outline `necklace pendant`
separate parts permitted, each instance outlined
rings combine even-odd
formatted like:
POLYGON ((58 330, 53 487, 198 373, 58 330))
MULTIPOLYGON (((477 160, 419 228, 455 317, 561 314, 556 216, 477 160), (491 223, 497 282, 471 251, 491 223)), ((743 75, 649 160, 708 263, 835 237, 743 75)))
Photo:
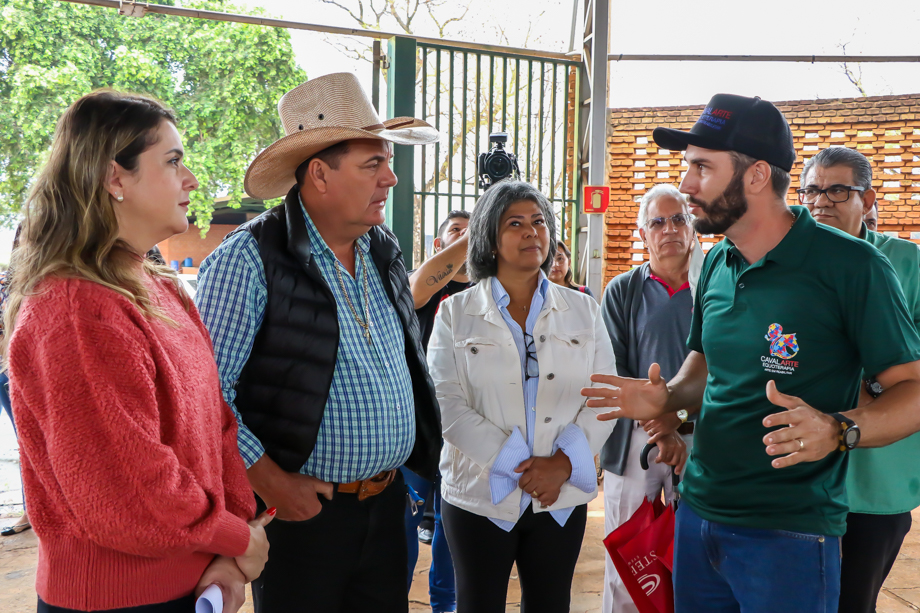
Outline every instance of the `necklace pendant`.
POLYGON ((371 345, 372 344, 372 340, 369 328, 368 326, 364 331, 364 335, 369 345, 371 345))

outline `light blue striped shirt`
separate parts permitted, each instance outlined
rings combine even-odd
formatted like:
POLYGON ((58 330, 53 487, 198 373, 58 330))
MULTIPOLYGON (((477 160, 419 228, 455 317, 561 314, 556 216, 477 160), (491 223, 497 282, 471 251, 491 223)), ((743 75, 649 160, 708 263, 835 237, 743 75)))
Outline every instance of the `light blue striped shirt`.
MULTIPOLYGON (((539 366, 536 360, 535 346, 531 359, 527 359, 527 344, 525 333, 531 337, 539 314, 543 308, 548 280, 541 270, 537 290, 533 296, 524 331, 512 318, 507 308, 510 301, 510 297, 497 278, 493 276, 491 286, 492 296, 503 318, 511 333, 520 357, 526 420, 526 438, 516 426, 511 435, 500 451, 490 471, 490 484, 492 504, 498 504, 517 488, 521 474, 513 472, 522 462, 533 456, 536 404, 539 380, 539 366)), ((560 449, 569 457, 572 467, 569 483, 588 493, 593 492, 596 485, 595 466, 589 444, 582 429, 573 423, 568 425, 554 442, 553 453, 560 449)), ((574 509, 574 507, 549 511, 560 526, 564 526, 574 509)), ((492 522, 509 533, 517 523, 490 517, 492 522)), ((519 518, 533 501, 528 492, 522 492, 519 518)))
MULTIPOLYGON (((340 332, 337 356, 329 395, 314 450, 300 472, 328 482, 345 483, 367 478, 380 472, 398 467, 408 459, 415 441, 415 413, 411 377, 405 355, 405 334, 397 313, 386 293, 384 285, 370 254, 370 238, 366 234, 357 240, 355 278, 351 276, 334 255, 304 210, 304 216, 314 259, 335 299, 340 332), (368 277, 368 290, 372 343, 368 343, 345 298, 335 269, 340 271, 349 296, 360 317, 365 318, 363 271, 359 250, 364 256, 368 277)), ((249 232, 240 232, 224 242, 200 265, 196 304, 212 339, 224 398, 236 415, 239 426, 238 441, 240 452, 248 469, 266 452, 263 445, 246 425, 235 405, 235 386, 251 352, 255 338, 261 326, 268 296, 265 274, 257 243, 249 232)))

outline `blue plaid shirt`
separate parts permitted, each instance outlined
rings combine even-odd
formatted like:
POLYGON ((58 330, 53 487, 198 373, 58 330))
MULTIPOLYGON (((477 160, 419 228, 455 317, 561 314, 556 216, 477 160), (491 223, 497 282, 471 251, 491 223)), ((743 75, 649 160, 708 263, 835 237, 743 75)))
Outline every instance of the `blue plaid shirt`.
MULTIPOLYGON (((411 377, 405 357, 405 335, 397 313, 387 296, 382 280, 371 258, 369 235, 360 236, 356 245, 356 268, 354 279, 336 258, 304 210, 304 216, 314 259, 335 298, 340 331, 338 352, 331 385, 315 448, 300 472, 328 482, 345 483, 366 478, 401 465, 408 459, 415 440, 415 416, 411 377), (365 311, 363 278, 364 270, 357 250, 363 253, 368 275, 368 289, 372 344, 368 343, 345 298, 336 271, 338 267, 352 303, 363 321, 365 311)), ((246 426, 235 406, 235 385, 248 358, 262 321, 267 301, 267 283, 257 243, 249 232, 240 232, 223 243, 200 265, 196 304, 212 338, 224 398, 235 414, 239 425, 238 444, 247 469, 266 452, 261 442, 246 426)))

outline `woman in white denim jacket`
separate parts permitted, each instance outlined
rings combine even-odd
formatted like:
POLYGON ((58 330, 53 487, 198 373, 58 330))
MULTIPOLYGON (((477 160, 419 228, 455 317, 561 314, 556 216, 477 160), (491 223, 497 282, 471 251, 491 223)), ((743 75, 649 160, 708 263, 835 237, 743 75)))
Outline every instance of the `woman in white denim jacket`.
POLYGON ((615 358, 597 303, 587 295, 550 283, 545 274, 551 266, 556 244, 555 216, 546 197, 526 182, 510 181, 494 184, 477 203, 470 221, 467 269, 477 285, 441 303, 427 354, 441 409, 445 444, 441 455, 442 517, 456 571, 459 613, 503 613, 512 563, 516 562, 522 586, 522 608, 529 613, 560 613, 569 611, 571 584, 585 528, 588 502, 598 494, 594 458, 613 428, 613 422, 597 421, 599 411, 586 407, 580 389, 592 386, 591 372, 615 372, 615 358))

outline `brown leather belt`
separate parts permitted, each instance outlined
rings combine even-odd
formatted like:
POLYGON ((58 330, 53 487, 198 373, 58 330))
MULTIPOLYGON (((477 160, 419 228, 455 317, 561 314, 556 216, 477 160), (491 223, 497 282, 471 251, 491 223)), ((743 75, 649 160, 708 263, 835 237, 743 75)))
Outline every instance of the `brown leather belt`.
POLYGON ((370 478, 358 481, 348 483, 338 484, 337 489, 338 493, 357 494, 359 502, 382 492, 392 483, 398 470, 394 469, 388 471, 384 471, 370 478))
POLYGON ((694 422, 688 422, 683 423, 677 428, 677 433, 683 435, 688 435, 693 434, 694 430, 694 422))

